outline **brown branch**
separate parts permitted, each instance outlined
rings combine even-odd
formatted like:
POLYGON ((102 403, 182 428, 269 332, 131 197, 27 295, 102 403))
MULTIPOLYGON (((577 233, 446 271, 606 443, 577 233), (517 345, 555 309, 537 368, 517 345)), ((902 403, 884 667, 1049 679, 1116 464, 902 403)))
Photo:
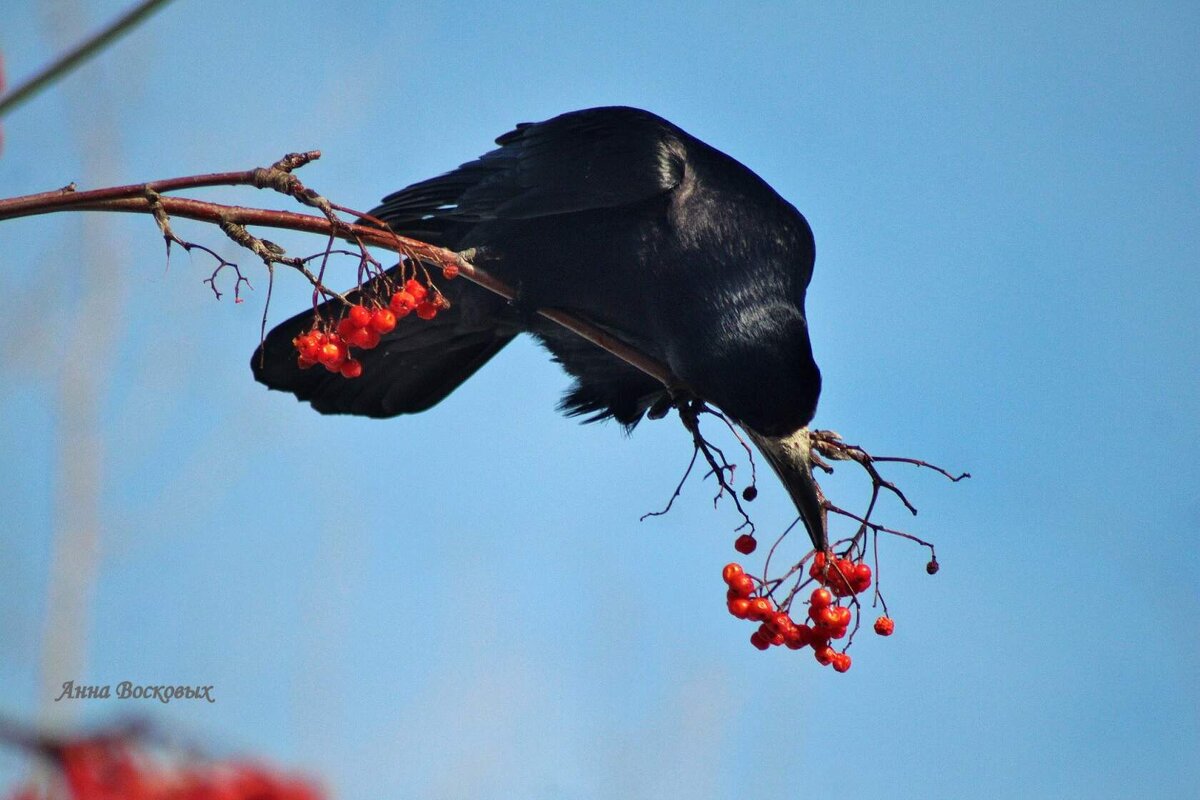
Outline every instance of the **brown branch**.
MULTIPOLYGON (((458 265, 461 276, 509 300, 515 296, 513 288, 469 262, 470 253, 460 254, 395 234, 391 230, 343 222, 334 217, 229 205, 165 195, 170 192, 213 186, 250 186, 275 190, 320 207, 319 196, 285 177, 290 170, 319 156, 316 152, 285 157, 270 168, 192 176, 79 192, 72 186, 60 190, 0 200, 0 220, 66 211, 94 211, 154 214, 156 208, 170 216, 222 225, 263 226, 331 236, 363 246, 379 247, 435 264, 458 265)), ((679 389, 682 385, 667 367, 586 320, 558 309, 540 309, 538 313, 626 362, 669 387, 679 389)), ((275 260, 298 269, 296 261, 275 260)))

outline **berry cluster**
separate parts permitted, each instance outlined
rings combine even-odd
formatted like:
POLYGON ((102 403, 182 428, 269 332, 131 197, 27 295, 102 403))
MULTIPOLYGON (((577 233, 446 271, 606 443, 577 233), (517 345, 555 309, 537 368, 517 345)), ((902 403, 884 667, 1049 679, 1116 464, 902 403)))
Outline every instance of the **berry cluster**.
MULTIPOLYGON (((732 562, 723 568, 723 578, 727 588, 727 609, 736 618, 761 623, 750 638, 751 644, 761 651, 780 644, 795 651, 810 647, 816 660, 823 665, 831 665, 837 672, 846 672, 851 667, 851 658, 844 648, 839 652, 831 643, 846 638, 858 606, 857 601, 844 605, 838 602, 839 598, 852 597, 871 587, 872 571, 865 562, 817 553, 809 570, 809 576, 820 584, 809 596, 806 620, 798 623, 788 614, 793 601, 791 595, 777 608, 771 599, 766 584, 746 573, 741 565, 732 562)), ((894 622, 886 615, 875 622, 875 631, 885 637, 894 631, 894 622)))
MULTIPOLYGON (((394 330, 399 320, 412 314, 423 320, 433 320, 441 310, 449 307, 448 301, 437 289, 432 290, 414 278, 410 278, 388 295, 388 289, 378 290, 363 303, 352 305, 340 319, 335 322, 316 317, 312 329, 292 339, 298 353, 297 364, 302 369, 308 369, 320 364, 330 371, 348 378, 358 378, 363 372, 362 362, 352 356, 351 349, 370 350, 378 346, 382 337, 394 330)), ((450 264, 442 271, 447 278, 456 277, 459 267, 450 264)), ((364 296, 372 293, 364 290, 364 296)))
MULTIPOLYGON (((70 800, 229 800, 321 800, 323 794, 309 782, 246 763, 187 764, 168 768, 154 764, 125 737, 98 739, 80 739, 55 746, 54 750, 70 800)), ((43 800, 65 796, 30 783, 7 796, 12 800, 43 800)))

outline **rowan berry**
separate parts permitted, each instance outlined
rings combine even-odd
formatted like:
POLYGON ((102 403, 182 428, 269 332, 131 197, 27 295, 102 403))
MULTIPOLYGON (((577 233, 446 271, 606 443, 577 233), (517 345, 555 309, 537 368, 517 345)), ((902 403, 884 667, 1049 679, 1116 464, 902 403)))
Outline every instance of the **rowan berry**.
POLYGON ((830 606, 833 602, 833 595, 827 588, 815 588, 810 597, 810 604, 813 608, 818 609, 830 606))
POLYGON ((404 286, 404 290, 411 295, 418 304, 422 302, 428 294, 427 288, 414 279, 408 279, 404 286))
POLYGON ((885 615, 878 618, 874 624, 874 629, 877 634, 883 636, 890 636, 894 631, 895 625, 893 619, 885 615))
POLYGON ((336 326, 336 331, 344 340, 351 341, 354 333, 362 327, 357 325, 348 315, 339 321, 336 326))
POLYGON ((327 342, 320 347, 319 358, 320 363, 331 369, 337 369, 346 357, 345 347, 342 343, 327 342))
POLYGON ((774 633, 784 633, 793 626, 792 620, 786 612, 780 611, 768 616, 763 623, 774 633))
POLYGON ((753 553, 757 547, 757 543, 754 537, 749 534, 743 534, 736 539, 734 545, 736 551, 744 555, 748 555, 753 553))
POLYGON ((796 650, 801 649, 809 644, 812 638, 812 630, 808 625, 801 624, 799 625, 794 625, 785 632, 785 645, 790 649, 796 650))
POLYGON ((728 563, 723 569, 722 575, 726 584, 733 586, 735 580, 744 574, 743 568, 738 563, 728 563))
POLYGON ((738 596, 748 597, 754 592, 755 584, 754 580, 748 575, 743 574, 730 583, 730 591, 735 592, 738 596))
POLYGON ((765 598, 759 597, 751 600, 748 613, 747 618, 751 620, 761 622, 765 620, 774 610, 770 601, 765 598))
POLYGON ((843 652, 834 654, 831 660, 832 665, 835 670, 840 673, 845 673, 851 668, 851 656, 847 653, 843 652))
POLYGON ((355 327, 364 327, 370 323, 372 316, 371 310, 360 304, 357 304, 351 307, 347 319, 350 320, 355 327))
POLYGON ((437 316, 438 308, 436 304, 426 301, 422 301, 417 304, 415 311, 418 317, 424 320, 431 320, 437 316))
POLYGON ((353 359, 347 359, 341 365, 339 370, 341 375, 346 378, 351 379, 360 377, 363 371, 363 367, 360 361, 353 359))
POLYGON ((395 327, 397 323, 397 317, 394 312, 387 308, 379 308, 372 313, 369 324, 370 328, 380 334, 386 334, 392 331, 395 327))
POLYGON ((750 599, 743 597, 735 597, 727 601, 727 607, 731 615, 739 619, 747 619, 751 603, 750 599))
POLYGON ((402 290, 394 293, 391 298, 389 304, 389 309, 399 318, 406 316, 416 307, 417 303, 414 297, 408 292, 402 290))
POLYGON ((363 328, 357 328, 349 339, 350 344, 361 349, 367 350, 372 349, 378 345, 381 337, 379 333, 368 326, 363 328))

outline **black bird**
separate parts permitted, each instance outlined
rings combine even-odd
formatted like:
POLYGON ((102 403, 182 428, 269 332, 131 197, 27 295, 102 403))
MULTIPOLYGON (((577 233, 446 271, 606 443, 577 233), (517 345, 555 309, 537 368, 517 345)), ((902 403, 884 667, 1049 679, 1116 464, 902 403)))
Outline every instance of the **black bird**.
POLYGON ((351 381, 321 369, 299 370, 291 339, 311 326, 313 311, 307 311, 274 328, 251 361, 255 377, 270 388, 292 392, 321 412, 386 417, 423 411, 441 401, 519 333, 532 332, 576 380, 559 405, 569 415, 588 415, 588 421, 611 418, 631 430, 650 409, 662 410, 670 400, 664 385, 605 351, 533 313, 540 308, 558 308, 584 318, 668 366, 695 396, 716 406, 749 433, 784 482, 817 548, 826 547, 824 519, 811 471, 807 425, 815 413, 822 380, 811 350, 804 304, 814 260, 814 239, 805 218, 750 169, 656 115, 630 107, 579 110, 537 123, 524 123, 495 140, 500 147, 446 174, 414 184, 385 198, 370 214, 387 222, 397 233, 457 251, 472 251, 470 261, 519 290, 513 303, 464 280, 439 283, 453 307, 432 321, 402 321, 375 349, 362 352, 363 376, 351 381))

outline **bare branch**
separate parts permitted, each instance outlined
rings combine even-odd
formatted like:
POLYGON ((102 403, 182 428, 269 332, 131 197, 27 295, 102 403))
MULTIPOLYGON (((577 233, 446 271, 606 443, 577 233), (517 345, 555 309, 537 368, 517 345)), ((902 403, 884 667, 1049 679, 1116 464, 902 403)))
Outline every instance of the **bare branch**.
POLYGON ((0 97, 0 117, 34 96, 98 53, 122 35, 128 32, 153 13, 166 4, 170 0, 145 0, 65 54, 60 56, 36 74, 0 97))

